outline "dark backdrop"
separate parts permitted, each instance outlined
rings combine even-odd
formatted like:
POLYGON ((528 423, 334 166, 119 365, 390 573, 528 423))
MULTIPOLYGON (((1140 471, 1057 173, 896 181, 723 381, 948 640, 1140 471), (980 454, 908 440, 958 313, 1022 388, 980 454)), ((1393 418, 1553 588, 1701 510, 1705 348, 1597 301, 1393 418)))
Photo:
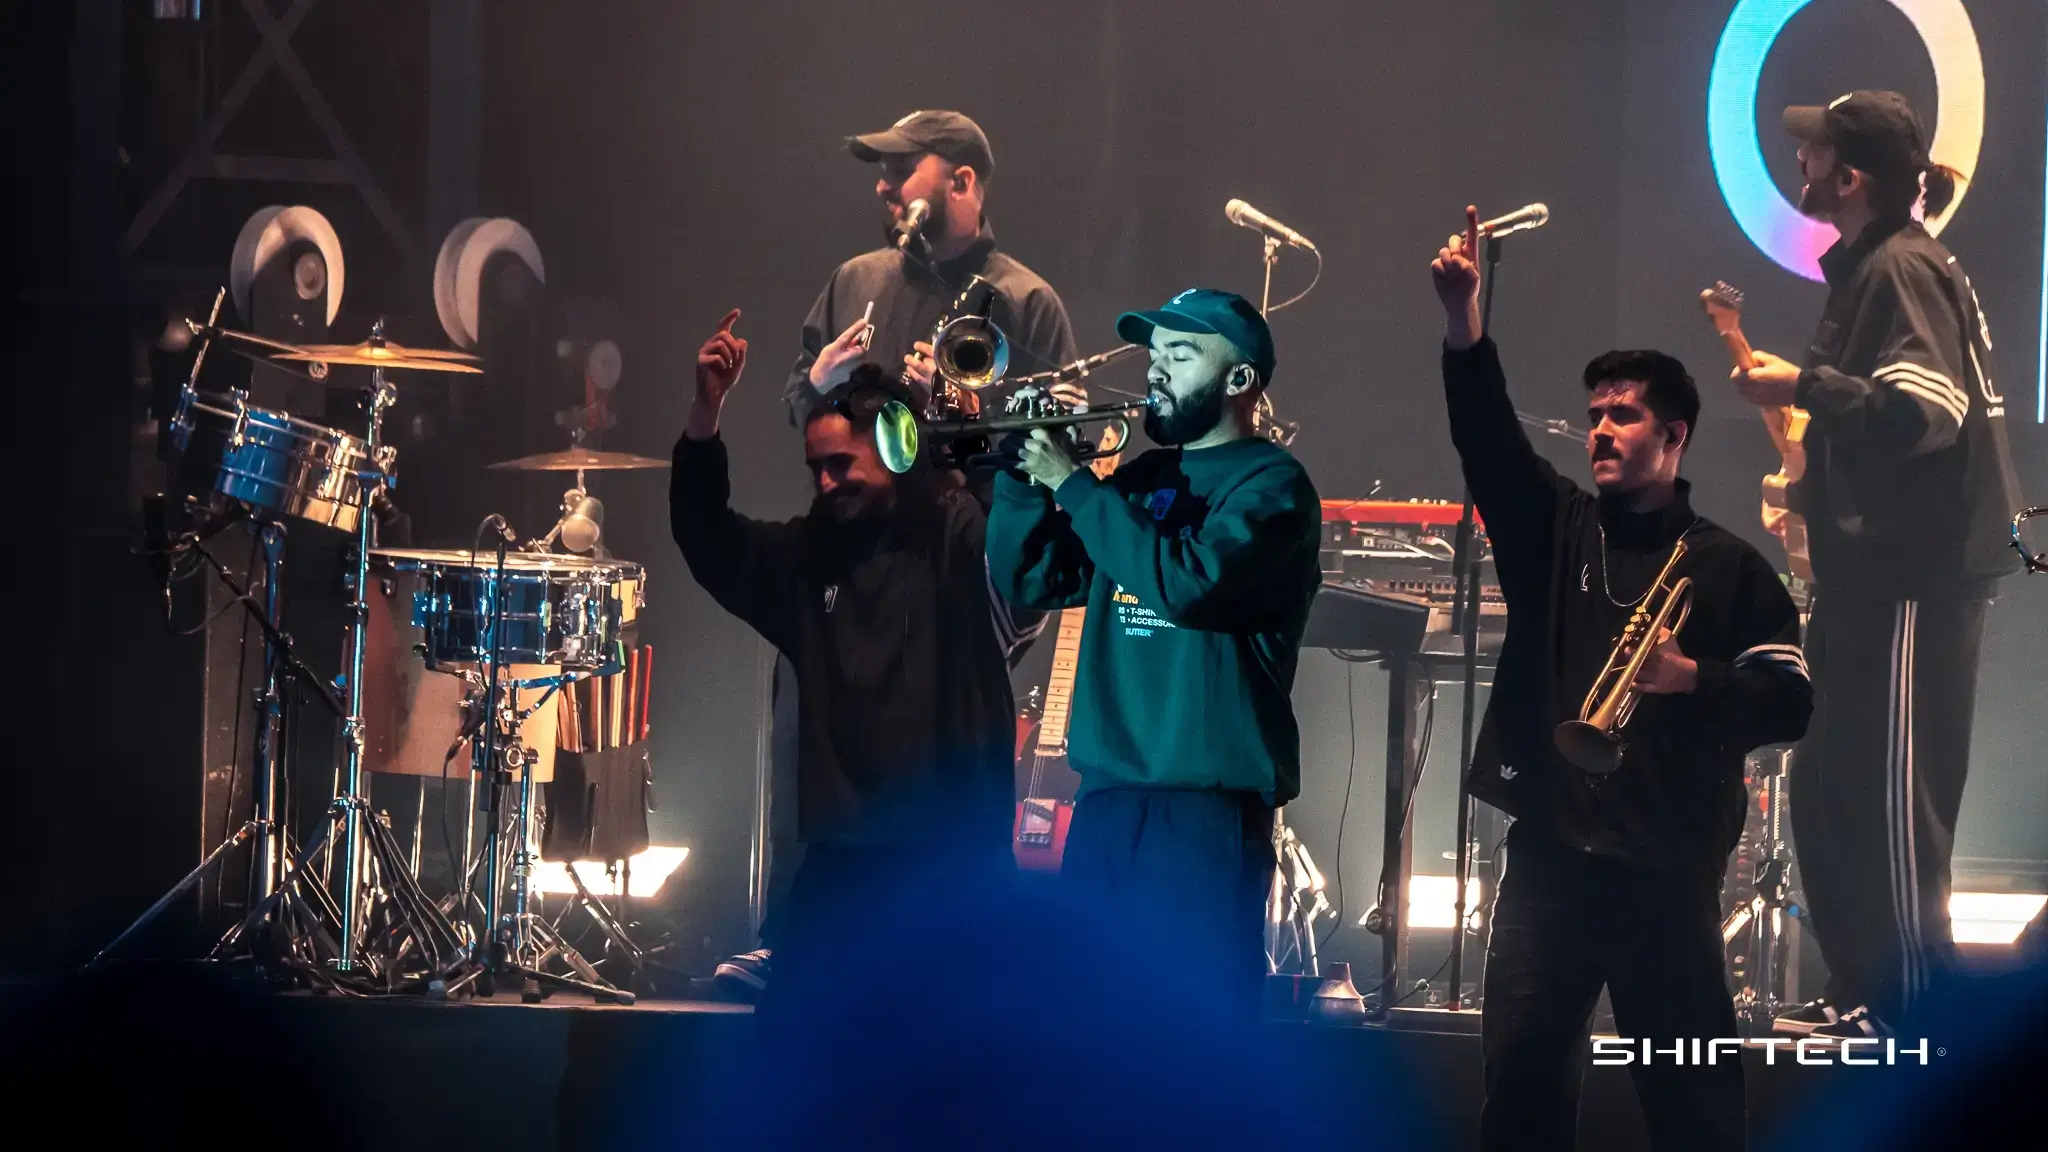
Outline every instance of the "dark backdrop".
MULTIPOLYGON (((1499 278, 1496 324, 1525 410, 1577 418, 1576 371, 1593 352, 1615 344, 1663 346, 1691 362, 1711 397, 1692 473, 1707 513, 1767 544, 1753 520, 1756 479, 1776 463, 1757 421, 1717 387, 1723 356, 1693 300, 1717 276, 1751 289, 1754 339, 1796 355, 1817 316, 1821 294, 1751 248, 1721 203, 1704 147, 1705 73, 1729 5, 1465 2, 1427 5, 1130 3, 969 6, 888 1, 854 8, 497 5, 487 35, 483 189, 490 208, 529 223, 564 280, 626 299, 643 339, 627 353, 633 451, 662 452, 688 399, 688 355, 726 307, 743 307, 753 362, 726 421, 744 510, 792 515, 806 498, 795 438, 774 403, 802 315, 835 262, 876 242, 871 170, 845 156, 840 140, 921 107, 959 107, 984 125, 998 160, 989 211, 1002 243, 1060 290, 1087 352, 1112 346, 1112 316, 1199 282, 1257 295, 1259 240, 1222 219, 1223 201, 1241 196, 1315 238, 1328 261, 1314 294, 1276 318, 1278 409, 1303 427, 1295 446, 1325 496, 1458 497, 1435 369, 1439 315, 1423 266, 1469 200, 1489 214, 1540 199, 1554 210, 1551 226, 1513 241, 1499 278)), ((649 507, 635 546, 655 571, 656 616, 681 658, 664 664, 658 832, 697 845, 693 881, 736 894, 754 785, 756 665, 735 658, 758 643, 691 586, 649 507)), ((2040 226, 2042 21, 2035 5, 1973 3, 1992 96, 1978 182, 1946 237, 1969 265, 2001 334, 1999 369, 2017 416, 2030 411, 2040 226)), ((1364 909, 1379 845, 1381 676, 1313 653, 1300 672, 1306 791, 1292 818, 1322 865, 1347 881, 1346 932, 1364 909)), ((2025 650, 2043 628, 2044 589, 2015 585, 1993 618, 1977 764, 1959 850, 1969 856, 2038 856, 2046 793, 2031 770, 2043 666, 2025 650)), ((1876 2, 1820 0, 1794 20, 1766 72, 1759 109, 1826 99, 1852 84, 1899 87, 1931 106, 1932 73, 1902 17, 1876 2)), ((1445 690, 1431 770, 1418 811, 1418 871, 1448 872, 1457 718, 1455 691, 1445 690)), ((1288 250, 1275 277, 1276 302, 1305 286, 1311 263, 1288 250)), ((1582 467, 1576 446, 1553 438, 1545 447, 1567 470, 1582 467)), ((2022 454, 2037 457, 2037 430, 2017 427, 2022 454)), ((1127 362, 1105 379, 1130 387, 1139 370, 1127 362)), ((1792 177, 1784 146, 1773 171, 1792 177)))
MULTIPOLYGON (((872 170, 846 156, 841 139, 926 107, 961 108, 988 130, 998 165, 989 211, 1003 246, 1043 274, 1064 296, 1084 351, 1111 348, 1113 315, 1199 283, 1258 293, 1260 241, 1223 220, 1223 202, 1240 196, 1315 238, 1328 261, 1314 294, 1276 317, 1279 411, 1303 427, 1295 446, 1325 496, 1459 497, 1436 372, 1440 318, 1424 266, 1469 201, 1489 215, 1540 199, 1555 213, 1549 227, 1509 241, 1494 317, 1521 408, 1548 417, 1580 418, 1579 367, 1614 344, 1663 347, 1692 363, 1710 398, 1690 472, 1705 512, 1767 545, 1754 520, 1756 480, 1776 463, 1757 421, 1717 387, 1724 356, 1693 303, 1700 286, 1723 277, 1750 291, 1749 328, 1758 345, 1796 354, 1818 315, 1820 288, 1777 269, 1747 242, 1722 204, 1705 151, 1706 72, 1732 0, 1674 6, 1649 0, 1459 0, 1430 4, 1143 2, 752 4, 435 0, 430 5, 319 5, 295 42, 412 230, 409 258, 346 187, 256 189, 173 211, 150 258, 217 284, 239 222, 262 203, 310 203, 334 220, 350 253, 349 292, 334 338, 355 339, 382 313, 399 338, 441 344, 426 291, 433 252, 451 222, 470 213, 517 218, 539 240, 551 295, 599 302, 622 346, 621 421, 603 447, 665 457, 688 399, 691 352, 727 307, 741 307, 754 358, 726 421, 743 511, 790 516, 807 500, 796 437, 776 401, 803 315, 833 265, 879 239, 872 170), (422 46, 451 27, 475 29, 474 55, 422 46), (474 140, 460 88, 476 79, 474 140)), ((64 179, 33 185, 61 229, 33 231, 32 318, 61 325, 66 338, 21 372, 64 385, 25 392, 65 437, 70 574, 119 564, 134 529, 119 465, 129 442, 129 369, 112 349, 164 270, 121 267, 112 242, 204 108, 162 104, 185 80, 134 91, 138 72, 176 73, 184 56, 115 17, 113 0, 88 0, 74 18, 38 5, 23 74, 39 82, 22 154, 46 156, 64 179), (90 99, 121 76, 122 108, 90 99)), ((650 569, 649 638, 661 651, 654 717, 655 840, 693 847, 681 879, 716 947, 741 947, 764 659, 759 642, 696 589, 667 539, 663 473, 598 475, 612 550, 650 569)), ((2034 411, 2042 303, 2044 15, 2038 0, 1967 0, 1985 56, 1989 108, 1976 185, 1944 237, 1969 268, 1989 313, 2028 496, 2048 491, 2034 411)), ((1991 619, 1973 777, 1958 848, 1965 856, 2047 858, 2048 794, 2039 773, 2048 581, 2010 582, 1991 619)), ((1298 680, 1306 792, 1290 819, 1348 893, 1336 955, 1353 946, 1379 852, 1382 675, 1309 652, 1298 680)), ((1784 189, 1793 173, 1771 109, 1861 86, 1899 87, 1927 107, 1933 73, 1904 19, 1880 0, 1817 0, 1790 23, 1763 73, 1761 134, 1784 189)), ((1446 690, 1417 816, 1417 871, 1449 872, 1457 693, 1446 690)), ((294 97, 272 77, 230 145, 324 155, 294 97)), ((147 742, 80 711, 81 694, 44 680, 78 745, 146 774, 147 742)), ((464 527, 504 500, 530 520, 558 488, 546 478, 464 493, 464 527)), ((56 590, 70 631, 136 591, 72 579, 56 590)), ((64 750, 47 804, 84 811, 73 792, 111 778, 64 750)), ((45 860, 98 830, 86 816, 29 829, 45 860)), ((1287 250, 1273 286, 1276 301, 1304 287, 1312 264, 1287 250)), ((1577 445, 1546 437, 1540 447, 1570 473, 1583 467, 1577 445)), ((114 691, 163 695, 161 685, 124 664, 114 691)), ((218 53, 249 50, 250 35, 213 31, 218 53)), ((66 896, 38 890, 49 920, 90 884, 66 896)), ((138 610, 115 614, 138 637, 155 621, 138 610)), ((1134 387, 1139 369, 1128 360, 1102 379, 1134 387)))

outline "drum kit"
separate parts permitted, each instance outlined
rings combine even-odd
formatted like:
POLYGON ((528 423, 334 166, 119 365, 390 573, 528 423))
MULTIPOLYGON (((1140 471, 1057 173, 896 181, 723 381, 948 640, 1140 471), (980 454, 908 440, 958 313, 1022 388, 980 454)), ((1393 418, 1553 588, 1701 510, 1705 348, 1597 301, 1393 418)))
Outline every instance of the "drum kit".
MULTIPOLYGON (((385 415, 396 401, 395 372, 480 373, 478 356, 407 347, 385 338, 381 320, 362 344, 297 346, 219 327, 223 290, 205 324, 187 321, 197 347, 168 424, 174 483, 186 493, 178 523, 197 525, 172 534, 161 499, 150 547, 172 559, 159 572, 212 570, 259 626, 265 640, 250 818, 95 958, 98 965, 180 898, 232 847, 252 844, 251 909, 213 948, 210 958, 252 957, 284 979, 320 990, 449 998, 494 995, 499 982, 517 983, 529 1003, 555 990, 575 990, 608 1002, 631 1003, 635 994, 608 983, 535 908, 537 767, 552 760, 556 710, 579 682, 619 676, 643 734, 651 650, 628 652, 645 595, 644 569, 594 549, 601 510, 584 490, 583 472, 667 467, 666 461, 582 448, 503 462, 494 469, 578 473, 553 532, 521 546, 502 515, 487 516, 477 534, 494 545, 450 550, 377 547, 377 510, 397 483, 396 449, 382 438, 385 415), (468 813, 454 891, 437 901, 420 886, 417 828, 411 858, 369 803, 366 756, 396 747, 394 733, 371 733, 364 695, 373 648, 372 606, 409 584, 412 654, 423 672, 448 676, 459 700, 456 740, 439 762, 443 775, 465 746, 469 750, 468 813), (325 680, 300 662, 282 625, 278 591, 288 522, 350 534, 343 671, 325 680), (216 344, 256 361, 324 380, 333 369, 363 369, 360 428, 345 431, 252 405, 246 390, 202 391, 202 369, 216 344), (291 683, 334 712, 341 734, 335 791, 318 826, 296 849, 279 805, 283 766, 279 701, 291 683), (205 549, 208 538, 240 524, 256 535, 263 591, 257 597, 205 549), (485 787, 483 846, 475 846, 478 782, 485 787)), ((632 948, 618 923, 578 882, 579 900, 612 944, 632 948)))

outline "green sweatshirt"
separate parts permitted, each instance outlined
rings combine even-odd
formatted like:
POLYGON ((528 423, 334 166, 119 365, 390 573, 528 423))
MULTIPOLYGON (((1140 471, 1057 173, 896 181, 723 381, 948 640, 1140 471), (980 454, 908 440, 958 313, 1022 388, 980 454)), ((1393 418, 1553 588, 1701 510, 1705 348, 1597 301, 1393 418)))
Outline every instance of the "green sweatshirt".
POLYGON ((1263 439, 1244 439, 1208 449, 1148 451, 1101 481, 1084 467, 1053 492, 1007 473, 997 478, 987 532, 988 560, 997 587, 1015 606, 1042 609, 1087 606, 1068 741, 1069 760, 1082 778, 1081 794, 1120 787, 1242 790, 1261 793, 1281 805, 1299 793, 1299 737, 1290 699, 1301 635, 1319 580, 1320 501, 1305 471, 1287 451, 1263 439))

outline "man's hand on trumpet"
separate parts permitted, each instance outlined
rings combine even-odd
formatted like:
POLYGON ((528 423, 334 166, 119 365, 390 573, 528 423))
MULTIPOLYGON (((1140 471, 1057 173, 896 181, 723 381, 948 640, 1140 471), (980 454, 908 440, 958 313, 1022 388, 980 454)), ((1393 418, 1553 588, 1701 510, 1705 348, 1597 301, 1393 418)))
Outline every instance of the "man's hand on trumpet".
POLYGON ((1657 645, 1643 661, 1634 685, 1643 693, 1653 695, 1676 695, 1693 693, 1698 687, 1698 664, 1681 651, 1672 632, 1667 628, 1660 631, 1657 645))
POLYGON ((1081 468, 1069 435, 1064 429, 1035 428, 1026 436, 1016 440, 1015 445, 1020 457, 1017 468, 1035 482, 1055 491, 1069 477, 1081 468))

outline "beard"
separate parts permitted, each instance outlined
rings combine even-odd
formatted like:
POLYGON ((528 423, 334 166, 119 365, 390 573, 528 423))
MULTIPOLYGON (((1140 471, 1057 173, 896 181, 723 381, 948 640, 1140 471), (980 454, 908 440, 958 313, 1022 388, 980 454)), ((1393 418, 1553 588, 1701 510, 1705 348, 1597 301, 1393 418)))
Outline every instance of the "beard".
POLYGON ((1831 180, 1823 177, 1816 181, 1804 184, 1798 200, 1797 211, 1810 218, 1825 219, 1839 207, 1840 201, 1835 186, 1831 180))
MULTIPOLYGON (((949 220, 947 201, 941 196, 935 199, 927 197, 928 214, 925 223, 919 231, 916 243, 926 249, 930 248, 931 238, 945 236, 949 220)), ((893 245, 899 220, 894 214, 885 222, 885 242, 893 245)), ((906 212, 913 197, 900 199, 900 207, 906 212)))
POLYGON ((1146 413, 1143 420, 1144 432, 1154 443, 1169 447, 1184 445, 1198 439, 1212 431, 1221 421, 1224 408, 1224 382, 1220 377, 1189 398, 1177 400, 1155 391, 1154 395, 1159 397, 1158 404, 1146 413))

